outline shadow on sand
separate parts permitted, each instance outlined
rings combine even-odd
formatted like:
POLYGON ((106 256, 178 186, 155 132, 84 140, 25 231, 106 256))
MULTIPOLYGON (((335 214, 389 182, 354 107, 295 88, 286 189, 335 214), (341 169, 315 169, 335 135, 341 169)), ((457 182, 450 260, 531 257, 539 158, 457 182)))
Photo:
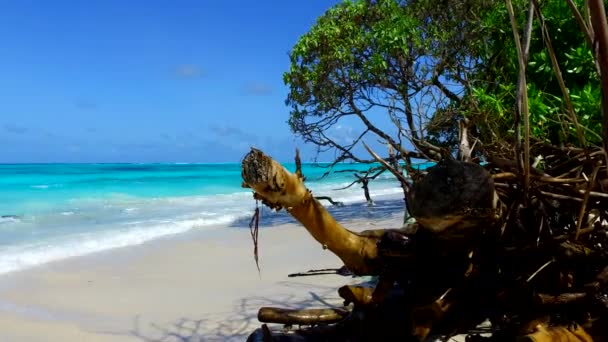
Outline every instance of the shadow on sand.
POLYGON ((229 315, 220 315, 226 318, 219 321, 210 316, 198 319, 182 318, 167 324, 149 323, 144 325, 140 316, 134 317, 134 328, 129 332, 131 336, 138 338, 144 342, 180 342, 225 341, 245 341, 250 334, 262 324, 257 319, 257 310, 263 306, 276 306, 285 308, 298 309, 313 307, 340 307, 336 294, 336 289, 332 287, 326 287, 301 283, 293 281, 281 282, 283 286, 298 288, 306 287, 309 295, 306 299, 300 299, 296 296, 285 296, 278 298, 254 297, 242 298, 229 315))
MULTIPOLYGON (((405 209, 403 199, 391 199, 389 200, 382 200, 376 201, 371 206, 363 202, 348 204, 342 206, 326 205, 327 209, 336 220, 340 222, 358 219, 380 220, 389 218, 394 215, 403 215, 405 209)), ((283 210, 277 212, 273 211, 266 207, 261 206, 260 228, 284 224, 296 223, 295 219, 288 214, 283 210)), ((240 228, 249 228, 250 218, 242 218, 232 222, 229 226, 240 228)))
MULTIPOLYGON (((128 333, 144 342, 180 342, 225 341, 245 341, 250 334, 262 324, 257 319, 258 308, 265 306, 275 306, 296 309, 315 307, 331 307, 341 304, 334 286, 326 286, 312 285, 295 281, 280 282, 283 286, 302 289, 310 295, 304 299, 295 295, 288 295, 277 298, 255 297, 242 298, 230 313, 220 313, 216 318, 212 315, 200 317, 196 319, 183 317, 173 322, 163 324, 152 322, 146 323, 139 315, 134 318, 133 329, 128 333)), ((404 215, 404 204, 402 199, 378 200, 371 207, 365 203, 354 203, 341 206, 328 205, 327 209, 337 221, 342 222, 356 219, 377 220, 388 219, 395 215, 404 215)), ((260 228, 291 223, 297 222, 283 210, 276 212, 261 206, 261 219, 260 228)), ((250 219, 244 218, 231 222, 230 227, 239 228, 248 228, 250 219)))

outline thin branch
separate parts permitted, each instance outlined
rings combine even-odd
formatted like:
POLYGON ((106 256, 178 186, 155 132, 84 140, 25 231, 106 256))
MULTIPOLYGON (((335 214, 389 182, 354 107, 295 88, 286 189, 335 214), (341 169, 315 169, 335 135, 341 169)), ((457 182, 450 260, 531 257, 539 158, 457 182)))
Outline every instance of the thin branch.
POLYGON ((295 159, 296 169, 295 174, 297 175, 299 179, 303 180, 305 179, 303 174, 302 171, 302 166, 301 162, 299 149, 296 148, 295 159))
POLYGON ((342 206, 344 205, 343 202, 339 201, 336 201, 331 198, 332 197, 326 196, 315 196, 314 198, 318 200, 326 200, 332 204, 333 205, 338 206, 342 206))
POLYGON ((556 260, 551 259, 544 264, 531 275, 530 276, 526 281, 527 282, 529 282, 544 269, 553 263, 556 260))
MULTIPOLYGON (((515 148, 516 158, 520 171, 524 171, 524 166, 522 162, 521 130, 521 118, 523 103, 524 92, 528 93, 524 82, 520 79, 517 85, 517 98, 515 124, 516 144, 515 148)), ((524 32, 524 44, 523 51, 524 73, 525 75, 525 67, 527 66, 532 33, 532 26, 534 15, 534 3, 530 0, 528 7, 528 13, 525 31, 524 32)))
POLYGON ((543 16, 539 9, 537 0, 532 0, 536 7, 536 13, 540 21, 544 40, 553 67, 554 73, 556 77, 566 104, 570 118, 575 128, 579 142, 580 142, 583 148, 587 148, 586 140, 578 122, 577 116, 570 97, 568 89, 567 89, 553 48, 551 39, 543 16))
POLYGON ((586 210, 587 204, 589 200, 591 190, 595 182, 597 174, 600 168, 598 165, 594 170, 591 179, 588 184, 580 210, 578 217, 577 225, 575 234, 574 241, 577 241, 581 230, 582 223, 586 210))
POLYGON ((592 25, 595 35, 595 41, 597 54, 596 58, 600 67, 602 97, 603 127, 603 143, 604 149, 608 154, 608 25, 604 5, 602 0, 589 0, 589 7, 592 25))
POLYGON ((437 79, 439 78, 437 77, 433 79, 433 85, 434 85, 440 90, 451 100, 457 103, 460 103, 461 99, 456 94, 451 91, 437 79))
POLYGON ((506 0, 507 8, 509 15, 518 55, 519 68, 518 85, 524 90, 521 99, 521 113, 524 117, 524 132, 525 130, 523 151, 524 159, 523 163, 524 183, 524 198, 528 198, 528 193, 530 181, 530 133, 529 122, 528 101, 525 70, 526 70, 526 65, 517 27, 517 23, 515 18, 511 0, 506 0))
MULTIPOLYGON (((566 0, 580 28, 583 33, 588 44, 590 48, 593 48, 593 37, 589 27, 587 25, 585 21, 573 0, 566 0)), ((598 70, 598 75, 599 73, 599 68, 598 70)))
POLYGON ((363 144, 363 145, 373 158, 388 169, 403 185, 406 189, 407 187, 408 192, 411 191, 411 186, 405 176, 393 168, 390 164, 380 157, 369 147, 364 143, 363 144))
POLYGON ((524 57, 524 61, 527 65, 529 57, 529 53, 531 42, 532 31, 532 27, 534 15, 535 5, 533 2, 529 2, 527 20, 523 38, 524 42, 523 51, 524 57))
POLYGON ((468 130, 469 120, 465 118, 459 122, 459 139, 460 143, 459 154, 459 159, 463 161, 470 162, 472 154, 472 149, 469 143, 468 134, 468 130))
POLYGON ((582 202, 582 199, 575 197, 557 194, 549 192, 543 191, 539 191, 539 193, 540 193, 548 197, 549 197, 560 200, 570 200, 580 202, 582 202))

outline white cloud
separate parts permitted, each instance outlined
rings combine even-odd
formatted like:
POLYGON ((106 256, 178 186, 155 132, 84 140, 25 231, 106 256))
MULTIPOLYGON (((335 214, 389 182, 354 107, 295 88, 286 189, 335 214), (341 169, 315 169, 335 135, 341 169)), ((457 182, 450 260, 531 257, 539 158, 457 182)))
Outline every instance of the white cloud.
POLYGON ((270 95, 272 92, 272 87, 268 84, 261 82, 252 82, 250 83, 245 85, 243 90, 246 95, 259 96, 263 96, 270 95))
POLYGON ((174 71, 174 74, 180 78, 185 79, 196 79, 201 77, 204 76, 204 73, 200 66, 193 64, 184 64, 177 66, 174 71))
POLYGON ((351 144, 358 136, 357 132, 355 132, 354 128, 350 126, 339 124, 337 124, 328 131, 327 136, 332 140, 339 144, 351 144))

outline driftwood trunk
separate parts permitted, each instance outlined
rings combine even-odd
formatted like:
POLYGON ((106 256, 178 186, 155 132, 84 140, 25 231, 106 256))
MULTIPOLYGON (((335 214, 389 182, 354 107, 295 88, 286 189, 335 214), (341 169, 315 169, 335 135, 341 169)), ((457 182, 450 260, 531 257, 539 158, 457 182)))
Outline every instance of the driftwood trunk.
MULTIPOLYGON (((293 174, 261 151, 254 149, 243 159, 242 169, 243 185, 254 190, 254 197, 275 210, 284 209, 302 224, 321 245, 336 254, 355 275, 379 275, 376 287, 343 286, 338 292, 347 305, 354 302, 353 311, 340 321, 343 311, 306 310, 294 311, 266 307, 259 313, 263 322, 323 325, 293 334, 273 335, 267 327, 260 330, 264 340, 272 341, 274 336, 303 341, 330 340, 345 341, 425 339, 432 334, 448 335, 468 331, 488 317, 501 332, 496 341, 510 341, 519 335, 536 342, 569 341, 594 341, 586 331, 595 336, 608 336, 598 312, 608 309, 598 296, 607 285, 600 271, 595 281, 585 285, 585 291, 552 294, 543 291, 560 288, 551 284, 558 276, 560 284, 572 284, 570 267, 584 260, 592 262, 579 277, 589 277, 599 265, 604 268, 602 251, 593 251, 586 245, 569 239, 569 235, 553 236, 554 232, 537 225, 540 214, 546 222, 552 222, 551 209, 559 216, 565 207, 548 208, 544 197, 529 201, 537 207, 523 208, 522 197, 509 195, 508 191, 520 193, 523 178, 494 163, 489 164, 504 171, 492 176, 479 165, 447 159, 440 162, 409 189, 407 207, 417 222, 404 228, 355 232, 345 228, 332 217, 305 186, 298 157, 296 161, 298 168, 293 174), (545 319, 556 309, 573 314, 571 322, 583 322, 589 326, 568 325, 545 319), (581 304, 593 302, 594 310, 581 310, 581 304), (493 181, 513 181, 512 185, 500 183, 498 188, 493 181), (596 318, 580 321, 587 313, 596 318)), ((587 202, 576 188, 570 186, 571 179, 559 179, 541 173, 534 177, 537 194, 563 198, 574 203, 587 202)), ((596 197, 593 208, 597 213, 605 211, 602 196, 596 197)), ((576 228, 576 235, 591 234, 596 228, 576 228)))
POLYGON ((242 175, 245 185, 255 191, 255 197, 272 208, 277 209, 283 208, 299 221, 323 247, 328 249, 338 256, 351 271, 358 275, 378 274, 377 266, 374 262, 378 255, 377 238, 362 236, 345 228, 336 221, 304 185, 301 171, 297 170, 295 174, 288 171, 280 164, 259 150, 254 149, 244 158, 242 175))
MULTIPOLYGON (((335 220, 304 185, 301 170, 291 173, 280 164, 257 149, 253 149, 243 160, 243 175, 244 185, 255 191, 255 197, 270 207, 276 209, 284 209, 301 223, 320 244, 338 256, 351 271, 358 275, 378 275, 385 270, 385 265, 379 262, 378 244, 387 231, 381 231, 377 234, 361 234, 348 230, 335 220)), ((497 220, 497 201, 491 177, 485 170, 477 165, 449 160, 437 165, 422 182, 416 184, 409 197, 410 212, 420 223, 423 229, 436 233, 448 232, 462 235, 475 235, 475 229, 482 223, 497 220)))

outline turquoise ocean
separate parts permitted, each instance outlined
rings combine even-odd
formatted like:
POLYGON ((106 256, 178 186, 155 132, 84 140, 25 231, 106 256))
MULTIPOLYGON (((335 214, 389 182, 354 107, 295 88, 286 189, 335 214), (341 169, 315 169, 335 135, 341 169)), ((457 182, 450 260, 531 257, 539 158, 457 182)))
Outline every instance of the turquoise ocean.
MULTIPOLYGON (((228 229, 230 223, 251 216, 255 204, 250 190, 241 188, 240 163, 228 164, 0 164, 0 274, 23 269, 53 261, 141 243, 198 229, 228 229)), ((321 178, 326 168, 304 164, 303 169, 309 187, 316 196, 329 196, 346 204, 363 201, 363 193, 358 185, 345 190, 335 190, 350 184, 354 179, 352 172, 335 173, 327 177, 321 178)), ((402 198, 402 192, 393 176, 387 172, 369 185, 373 198, 402 198)), ((334 167, 334 171, 353 169, 366 170, 369 165, 345 164, 334 167)), ((286 169, 295 170, 294 164, 285 164, 286 169)))

